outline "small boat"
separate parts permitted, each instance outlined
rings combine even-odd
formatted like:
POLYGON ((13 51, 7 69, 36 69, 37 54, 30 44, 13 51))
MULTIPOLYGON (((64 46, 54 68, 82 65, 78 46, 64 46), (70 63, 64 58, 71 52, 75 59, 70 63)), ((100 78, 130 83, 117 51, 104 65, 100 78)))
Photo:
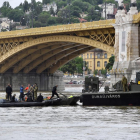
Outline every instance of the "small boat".
POLYGON ((50 106, 54 105, 59 102, 60 102, 61 99, 51 99, 53 100, 49 100, 41 102, 11 102, 4 100, 2 100, 4 101, 0 103, 0 107, 25 107, 40 106, 50 106))
POLYGON ((20 101, 14 102, 10 102, 6 100, 3 99, 3 102, 0 103, 0 107, 25 107, 40 106, 52 106, 67 105, 76 105, 78 100, 80 99, 80 96, 71 96, 68 98, 64 97, 60 98, 55 98, 50 100, 46 100, 41 102, 18 102, 20 101))

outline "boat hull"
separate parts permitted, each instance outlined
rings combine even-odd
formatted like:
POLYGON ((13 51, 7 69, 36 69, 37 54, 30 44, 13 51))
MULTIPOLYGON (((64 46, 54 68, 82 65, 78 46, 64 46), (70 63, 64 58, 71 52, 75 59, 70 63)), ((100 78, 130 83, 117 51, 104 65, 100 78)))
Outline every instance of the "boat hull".
POLYGON ((129 105, 136 106, 140 106, 140 92, 115 92, 113 93, 100 93, 86 94, 82 94, 81 97, 81 102, 82 102, 84 106, 131 106, 129 105))

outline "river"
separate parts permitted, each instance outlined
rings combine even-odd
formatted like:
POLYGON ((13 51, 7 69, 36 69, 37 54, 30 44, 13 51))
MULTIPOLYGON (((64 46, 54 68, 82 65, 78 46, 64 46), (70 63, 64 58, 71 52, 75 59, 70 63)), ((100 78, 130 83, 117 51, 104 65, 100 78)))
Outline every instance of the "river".
POLYGON ((140 140, 140 107, 134 107, 130 106, 126 107, 100 106, 102 107, 92 106, 93 107, 86 106, 82 106, 79 102, 79 105, 75 106, 68 106, 46 107, 29 107, 25 108, 23 107, 15 108, 11 107, 7 108, 0 108, 0 140, 57 140, 140 140))

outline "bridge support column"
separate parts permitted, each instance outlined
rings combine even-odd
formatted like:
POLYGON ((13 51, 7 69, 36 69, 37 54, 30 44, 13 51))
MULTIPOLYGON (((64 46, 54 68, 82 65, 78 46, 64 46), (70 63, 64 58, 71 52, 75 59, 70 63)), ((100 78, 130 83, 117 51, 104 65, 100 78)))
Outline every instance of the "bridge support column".
POLYGON ((114 47, 115 51, 115 62, 113 66, 113 68, 111 72, 111 83, 113 84, 122 79, 122 75, 124 74, 127 78, 129 83, 131 79, 132 80, 135 80, 137 71, 140 71, 140 60, 138 59, 140 56, 140 29, 139 24, 133 24, 133 15, 138 13, 138 11, 136 5, 132 4, 128 13, 126 15, 125 12, 123 9, 119 9, 116 15, 116 23, 114 24, 115 32, 115 43, 114 47))
POLYGON ((11 85, 13 89, 13 91, 19 91, 21 85, 24 85, 24 87, 28 86, 28 84, 31 84, 32 85, 36 83, 38 84, 39 91, 45 91, 43 92, 50 91, 51 91, 53 86, 58 85, 58 91, 60 91, 60 92, 64 90, 63 73, 58 71, 56 71, 53 75, 49 76, 48 75, 47 73, 43 73, 39 74, 33 73, 26 74, 20 73, 16 74, 10 73, 0 74, 0 91, 5 91, 5 89, 7 85, 7 84, 11 84, 11 85))

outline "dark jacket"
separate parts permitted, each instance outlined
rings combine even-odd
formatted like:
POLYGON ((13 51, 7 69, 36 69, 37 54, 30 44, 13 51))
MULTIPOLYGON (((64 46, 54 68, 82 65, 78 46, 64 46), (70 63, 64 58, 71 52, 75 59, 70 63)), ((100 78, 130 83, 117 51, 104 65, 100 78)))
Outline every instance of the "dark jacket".
POLYGON ((12 92, 12 88, 9 86, 7 87, 6 88, 6 93, 11 93, 12 92))
POLYGON ((57 86, 54 86, 52 90, 52 92, 56 92, 57 88, 57 86))
POLYGON ((37 98, 37 102, 42 102, 43 100, 43 96, 41 95, 40 94, 37 98))
POLYGON ((15 96, 12 96, 11 102, 15 102, 15 96))

